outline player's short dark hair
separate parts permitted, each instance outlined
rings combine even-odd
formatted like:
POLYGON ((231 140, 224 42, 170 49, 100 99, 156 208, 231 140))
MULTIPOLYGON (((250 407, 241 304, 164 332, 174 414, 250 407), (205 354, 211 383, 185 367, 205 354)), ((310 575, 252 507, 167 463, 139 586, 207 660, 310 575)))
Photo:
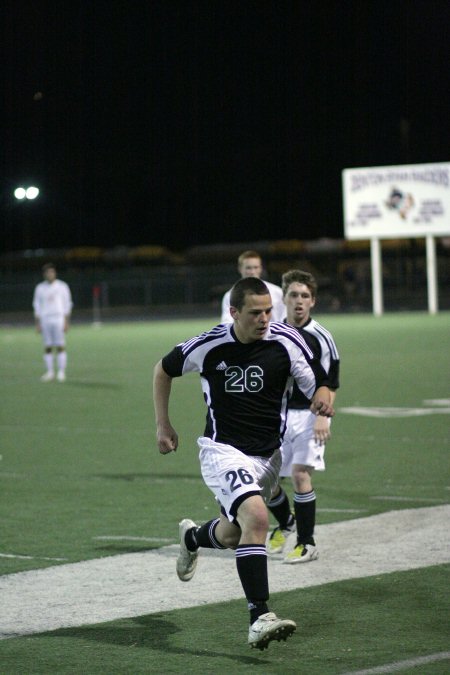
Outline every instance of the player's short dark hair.
POLYGON ((309 289, 313 298, 317 296, 318 285, 315 278, 311 273, 302 270, 294 269, 288 271, 282 275, 282 287, 283 297, 287 294, 289 286, 295 282, 306 285, 309 289))
POLYGON ((236 282, 231 290, 230 299, 230 305, 240 311, 245 303, 245 299, 247 295, 270 295, 270 291, 266 285, 261 279, 254 277, 247 277, 236 282))
POLYGON ((54 264, 50 262, 46 263, 42 266, 42 272, 44 272, 48 270, 48 269, 52 269, 56 271, 56 268, 54 264))

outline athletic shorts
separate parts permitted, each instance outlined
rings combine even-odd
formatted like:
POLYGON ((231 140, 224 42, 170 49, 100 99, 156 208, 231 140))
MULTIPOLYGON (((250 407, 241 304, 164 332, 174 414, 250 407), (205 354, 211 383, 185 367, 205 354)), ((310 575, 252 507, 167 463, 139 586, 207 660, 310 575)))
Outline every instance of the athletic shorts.
MULTIPOLYGON (((291 476, 293 463, 314 468, 316 470, 325 470, 324 454, 325 450, 325 445, 316 443, 314 439, 314 424, 317 417, 308 409, 289 409, 287 417, 287 427, 281 448, 282 458, 282 466, 280 472, 281 477, 291 476)), ((331 423, 330 418, 327 423, 331 423)))
POLYGON ((41 329, 43 342, 45 347, 60 346, 65 346, 64 317, 54 317, 56 318, 42 319, 41 322, 41 329))
POLYGON ((259 493, 266 502, 270 500, 272 491, 277 485, 279 471, 281 464, 281 455, 280 450, 275 450, 271 457, 248 456, 232 446, 214 441, 206 437, 200 437, 197 441, 200 449, 199 456, 202 475, 205 483, 214 494, 229 521, 234 523, 238 506, 242 501, 246 494, 259 493))

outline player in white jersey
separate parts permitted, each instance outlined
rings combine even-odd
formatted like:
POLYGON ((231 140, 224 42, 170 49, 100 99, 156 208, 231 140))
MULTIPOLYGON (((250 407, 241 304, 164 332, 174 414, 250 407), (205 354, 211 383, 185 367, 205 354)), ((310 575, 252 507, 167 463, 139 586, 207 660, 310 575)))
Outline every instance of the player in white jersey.
POLYGON ((67 359, 65 333, 68 331, 72 305, 71 293, 68 284, 58 279, 55 267, 52 263, 47 263, 42 269, 45 280, 37 285, 34 291, 33 306, 37 332, 41 332, 44 346, 44 361, 47 369, 41 379, 44 383, 55 379, 55 367, 54 360, 56 356, 57 373, 56 377, 59 382, 64 382, 66 378, 67 359))
MULTIPOLYGON (((260 278, 263 271, 261 256, 256 252, 251 250, 247 250, 240 254, 238 261, 238 270, 242 278, 254 277, 260 278)), ((286 314, 285 306, 283 300, 282 289, 276 285, 264 280, 264 282, 268 288, 272 299, 272 310, 271 321, 281 321, 285 318, 286 314)), ((231 289, 224 294, 222 299, 221 310, 221 323, 225 323, 232 322, 232 317, 230 313, 230 301, 231 289)))
MULTIPOLYGON (((289 532, 297 530, 297 543, 293 550, 286 554, 283 562, 291 564, 307 562, 318 558, 318 552, 314 537, 316 502, 316 496, 312 484, 312 475, 315 470, 325 470, 324 457, 325 443, 330 437, 330 419, 315 416, 310 410, 310 401, 295 385, 288 405, 287 426, 281 450, 283 460, 280 476, 284 477, 291 476, 294 489, 294 515, 292 515, 288 497, 279 484, 268 505, 269 509, 278 521, 278 525, 273 531, 268 542, 268 552, 272 554, 281 553, 284 549, 289 532)), ((320 361, 328 376, 328 382, 331 392, 331 401, 334 405, 335 393, 339 386, 339 355, 332 335, 309 315, 315 304, 317 292, 317 283, 310 273, 299 270, 291 270, 282 275, 282 285, 287 314, 286 323, 296 328, 308 344, 311 350, 320 361)))
POLYGON ((296 625, 292 620, 278 618, 268 607, 269 587, 268 583, 266 541, 269 524, 269 516, 265 503, 276 485, 281 461, 280 444, 284 432, 288 395, 294 379, 302 392, 312 401, 311 408, 315 414, 328 417, 334 414, 326 381, 326 374, 300 334, 294 329, 282 323, 270 323, 272 305, 267 286, 259 278, 245 278, 235 283, 231 295, 231 312, 233 323, 223 324, 178 345, 154 367, 154 400, 158 447, 163 455, 178 449, 178 435, 170 422, 169 401, 173 378, 192 372, 200 373, 203 392, 208 411, 204 433, 198 440, 200 464, 204 481, 214 494, 220 506, 220 516, 200 526, 186 517, 180 524, 180 551, 177 561, 177 573, 181 581, 189 581, 195 573, 199 547, 236 549, 236 566, 250 612, 250 625, 248 639, 250 646, 263 649, 273 640, 284 640, 295 631, 296 625))

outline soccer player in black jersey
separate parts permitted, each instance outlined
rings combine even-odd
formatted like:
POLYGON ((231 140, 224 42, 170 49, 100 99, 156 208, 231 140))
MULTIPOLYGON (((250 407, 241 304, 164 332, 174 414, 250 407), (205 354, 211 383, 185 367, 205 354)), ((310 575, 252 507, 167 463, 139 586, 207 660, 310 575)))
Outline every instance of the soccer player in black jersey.
POLYGON ((270 323, 272 306, 271 297, 267 287, 261 279, 249 277, 239 281, 232 287, 231 302, 232 324, 219 325, 178 345, 156 364, 154 371, 154 402, 158 445, 160 453, 165 454, 178 450, 178 436, 170 421, 169 404, 172 379, 189 372, 199 372, 205 400, 208 407, 205 432, 198 440, 201 469, 204 481, 214 494, 221 507, 221 516, 199 527, 191 520, 186 518, 180 522, 180 551, 177 561, 177 574, 182 581, 188 581, 194 576, 199 548, 235 548, 237 570, 248 604, 250 619, 248 642, 252 647, 263 649, 273 640, 284 640, 296 630, 296 624, 292 620, 278 618, 268 607, 269 590, 265 541, 270 523, 266 503, 277 483, 281 460, 280 446, 285 427, 288 395, 294 380, 311 402, 311 410, 318 415, 331 418, 334 414, 325 372, 300 334, 294 329, 281 323, 270 323))
MULTIPOLYGON (((293 393, 289 401, 286 430, 281 449, 283 461, 280 473, 282 477, 291 476, 294 490, 294 516, 292 515, 289 500, 284 490, 279 485, 267 506, 278 522, 278 526, 274 529, 267 544, 268 554, 282 553, 286 545, 289 532, 297 530, 297 541, 295 547, 285 555, 283 562, 290 564, 309 562, 318 558, 318 551, 314 537, 316 505, 316 496, 312 483, 313 471, 325 469, 324 455, 326 442, 330 437, 330 419, 313 415, 310 410, 310 402, 294 384, 293 393)), ((282 289, 287 312, 286 322, 297 329, 302 335, 328 375, 328 384, 331 390, 331 401, 334 405, 335 393, 339 386, 339 376, 340 360, 335 342, 329 331, 311 317, 310 311, 315 305, 317 293, 317 282, 311 273, 300 270, 291 270, 282 275, 282 289)))

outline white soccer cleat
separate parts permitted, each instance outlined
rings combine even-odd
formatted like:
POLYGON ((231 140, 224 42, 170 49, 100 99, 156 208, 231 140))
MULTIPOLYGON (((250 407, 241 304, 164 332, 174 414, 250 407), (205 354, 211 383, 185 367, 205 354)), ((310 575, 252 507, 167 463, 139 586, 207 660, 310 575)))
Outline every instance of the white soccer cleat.
POLYGON ((64 382, 66 381, 66 377, 65 372, 60 370, 57 374, 57 378, 58 382, 64 382))
POLYGON ((303 563, 311 561, 318 559, 319 553, 316 546, 312 544, 298 544, 291 552, 287 554, 283 561, 283 564, 290 564, 303 563))
POLYGON ((263 650, 268 647, 270 641, 276 640, 278 641, 285 640, 295 632, 296 628, 296 622, 286 619, 280 619, 271 611, 260 616, 249 628, 248 644, 253 648, 257 648, 263 650))
POLYGON ((180 546, 180 551, 177 560, 176 566, 177 574, 180 580, 187 582, 193 577, 197 565, 198 551, 192 552, 187 549, 185 542, 185 535, 188 530, 197 526, 195 522, 189 519, 183 519, 179 524, 180 546))
POLYGON ((43 382, 49 382, 54 380, 54 374, 52 371, 48 371, 43 375, 41 376, 40 380, 43 382))

